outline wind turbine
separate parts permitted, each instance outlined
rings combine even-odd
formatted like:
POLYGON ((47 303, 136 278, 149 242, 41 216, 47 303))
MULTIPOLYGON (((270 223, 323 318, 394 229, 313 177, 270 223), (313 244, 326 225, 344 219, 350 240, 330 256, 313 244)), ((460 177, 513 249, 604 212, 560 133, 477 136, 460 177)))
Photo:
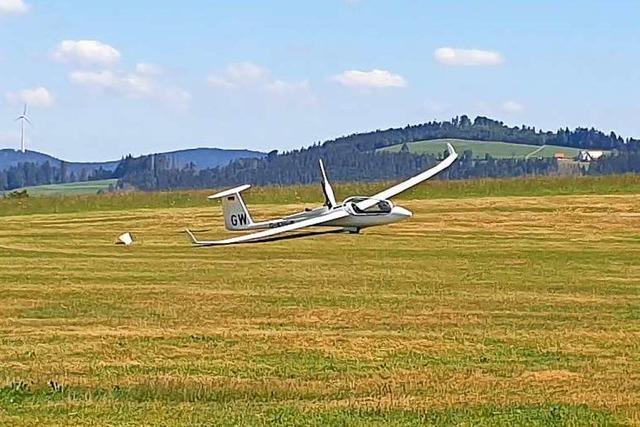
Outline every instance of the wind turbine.
POLYGON ((25 135, 25 122, 31 124, 33 124, 32 123, 27 116, 27 104, 25 104, 24 107, 23 113, 19 117, 14 120, 16 121, 20 121, 21 123, 21 152, 24 153, 26 152, 25 135))

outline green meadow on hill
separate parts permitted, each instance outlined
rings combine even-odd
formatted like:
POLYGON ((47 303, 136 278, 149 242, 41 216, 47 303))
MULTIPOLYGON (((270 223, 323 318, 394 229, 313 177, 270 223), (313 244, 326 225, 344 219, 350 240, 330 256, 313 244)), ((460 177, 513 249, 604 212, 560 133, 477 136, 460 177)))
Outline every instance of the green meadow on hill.
MULTIPOLYGON (((329 234, 273 242, 214 248, 191 248, 181 230, 188 226, 207 239, 225 236, 220 205, 205 199, 209 191, 29 198, 0 201, 0 425, 590 425, 640 425, 640 178, 634 175, 591 178, 574 177, 425 183, 395 201, 415 212, 409 221, 365 230, 361 235, 329 234), (139 239, 131 248, 113 245, 116 235, 129 230, 139 239)), ((246 193, 247 205, 256 219, 286 214, 322 201, 319 185, 282 188, 255 188, 246 193)), ((337 184, 338 199, 355 194, 372 194, 386 184, 337 184)))
POLYGON ((19 191, 26 190, 30 196, 56 196, 79 195, 94 195, 101 190, 107 190, 110 185, 116 186, 117 179, 104 179, 106 180, 88 181, 60 184, 52 184, 29 187, 16 190, 19 191))
MULTIPOLYGON (((437 139, 433 140, 428 140, 412 142, 407 144, 410 152, 417 154, 433 154, 438 155, 446 151, 446 144, 451 143, 458 152, 462 153, 467 150, 471 150, 475 158, 484 158, 487 153, 494 158, 512 158, 533 156, 538 157, 554 157, 555 154, 561 153, 568 158, 572 158, 578 155, 580 150, 575 148, 549 145, 542 146, 523 144, 519 144, 496 141, 466 140, 460 139, 437 139)), ((402 147, 402 143, 380 149, 380 151, 399 152, 402 147)))

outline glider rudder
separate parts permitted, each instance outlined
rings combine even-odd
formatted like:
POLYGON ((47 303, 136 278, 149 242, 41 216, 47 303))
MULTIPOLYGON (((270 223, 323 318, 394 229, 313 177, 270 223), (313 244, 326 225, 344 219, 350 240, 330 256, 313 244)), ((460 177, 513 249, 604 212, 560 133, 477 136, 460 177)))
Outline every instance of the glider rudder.
POLYGON ((230 231, 247 230, 253 225, 253 221, 241 196, 241 192, 250 188, 250 185, 244 185, 217 193, 208 197, 208 199, 221 199, 225 223, 225 228, 230 231))

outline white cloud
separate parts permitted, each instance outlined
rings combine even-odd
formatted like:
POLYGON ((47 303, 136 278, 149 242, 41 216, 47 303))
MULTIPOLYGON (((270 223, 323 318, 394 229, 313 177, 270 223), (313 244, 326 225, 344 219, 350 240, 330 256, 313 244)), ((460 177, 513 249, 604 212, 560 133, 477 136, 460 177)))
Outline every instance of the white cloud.
POLYGON ((308 100, 314 99, 311 93, 311 88, 309 82, 305 80, 301 81, 287 81, 274 78, 270 70, 261 66, 248 62, 243 62, 228 65, 223 73, 217 74, 212 74, 207 77, 207 81, 210 86, 221 89, 242 89, 246 90, 266 92, 270 94, 283 96, 302 95, 308 100))
POLYGON ((178 109, 183 110, 187 109, 192 99, 192 95, 187 91, 179 88, 171 87, 166 88, 162 88, 158 96, 166 103, 178 109))
POLYGON ((207 77, 207 81, 210 86, 220 88, 232 88, 236 86, 236 85, 225 78, 226 77, 215 75, 211 75, 207 77))
POLYGON ((517 102, 512 100, 508 100, 501 104, 500 109, 501 107, 501 110, 507 113, 519 113, 523 111, 524 111, 525 107, 521 104, 517 102))
POLYGON ((208 82, 211 86, 225 88, 240 87, 255 86, 263 84, 267 84, 272 81, 271 72, 265 68, 249 62, 243 62, 228 65, 222 74, 212 74, 208 76, 208 82))
POLYGON ((149 63, 138 63, 136 66, 136 73, 145 75, 154 76, 162 75, 164 72, 163 68, 158 65, 149 63))
POLYGON ((19 15, 24 14, 28 12, 31 7, 22 0, 0 0, 0 15, 8 15, 12 14, 19 15))
POLYGON ((186 109, 191 99, 190 93, 180 88, 168 85, 161 79, 164 72, 163 68, 156 64, 141 62, 137 63, 134 70, 129 72, 113 67, 121 58, 121 53, 114 48, 98 41, 83 40, 77 41, 66 40, 59 44, 54 51, 53 56, 55 60, 82 66, 93 65, 102 67, 97 69, 82 69, 71 72, 68 77, 72 83, 86 88, 96 94, 106 93, 136 99, 151 99, 165 103, 175 108, 186 109))
POLYGON ((58 45, 54 50, 53 55, 54 60, 59 62, 70 63, 83 66, 93 65, 108 66, 112 66, 120 60, 121 56, 120 52, 111 46, 95 40, 65 40, 58 45))
POLYGON ((337 75, 331 77, 330 79, 344 86, 358 88, 402 88, 407 87, 408 84, 405 78, 399 75, 386 70, 374 69, 370 71, 349 70, 337 75))
POLYGON ((460 49, 448 47, 442 47, 434 51, 434 59, 443 64, 453 66, 493 66, 502 64, 505 60, 500 53, 491 51, 472 49, 460 49))
POLYGON ((106 92, 137 99, 146 98, 159 100, 176 108, 181 109, 186 109, 191 99, 190 93, 182 89, 164 85, 147 75, 140 74, 139 72, 129 73, 116 72, 111 70, 103 70, 98 72, 92 71, 75 71, 70 74, 70 80, 74 83, 85 87, 96 92, 106 92))
POLYGON ((86 86, 93 89, 112 91, 134 97, 139 96, 143 96, 151 92, 151 81, 143 76, 135 74, 123 74, 108 70, 98 71, 100 72, 88 71, 75 71, 70 74, 70 80, 74 83, 86 86))
POLYGON ((42 86, 15 92, 10 92, 6 94, 7 101, 14 104, 28 104, 29 106, 40 107, 52 107, 55 103, 55 98, 50 91, 42 86))
POLYGON ((247 83, 258 83, 269 79, 271 74, 270 71, 265 68, 249 62, 244 62, 242 63, 230 64, 227 68, 226 75, 233 81, 240 84, 247 83))
POLYGON ((308 91, 310 90, 310 86, 308 81, 293 82, 289 82, 280 80, 275 80, 270 82, 264 86, 265 90, 277 94, 292 94, 292 93, 308 91))

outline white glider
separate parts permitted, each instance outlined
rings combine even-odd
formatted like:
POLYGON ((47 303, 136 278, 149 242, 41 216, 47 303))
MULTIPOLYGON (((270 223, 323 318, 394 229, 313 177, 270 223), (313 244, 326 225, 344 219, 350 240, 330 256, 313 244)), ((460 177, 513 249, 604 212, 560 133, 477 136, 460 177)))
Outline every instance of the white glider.
POLYGON ((328 180, 322 161, 319 162, 322 174, 322 187, 325 197, 324 206, 281 218, 262 222, 254 222, 241 196, 241 192, 248 189, 251 185, 244 185, 214 194, 208 199, 221 199, 226 229, 230 231, 261 230, 257 232, 217 241, 199 241, 190 230, 186 231, 192 243, 198 246, 212 246, 261 241, 284 233, 299 230, 307 227, 320 226, 340 227, 349 232, 358 233, 362 228, 393 223, 403 220, 413 215, 409 210, 393 204, 389 199, 430 178, 450 167, 458 157, 453 147, 447 143, 448 156, 434 167, 371 197, 348 197, 341 205, 336 202, 333 190, 328 180))

